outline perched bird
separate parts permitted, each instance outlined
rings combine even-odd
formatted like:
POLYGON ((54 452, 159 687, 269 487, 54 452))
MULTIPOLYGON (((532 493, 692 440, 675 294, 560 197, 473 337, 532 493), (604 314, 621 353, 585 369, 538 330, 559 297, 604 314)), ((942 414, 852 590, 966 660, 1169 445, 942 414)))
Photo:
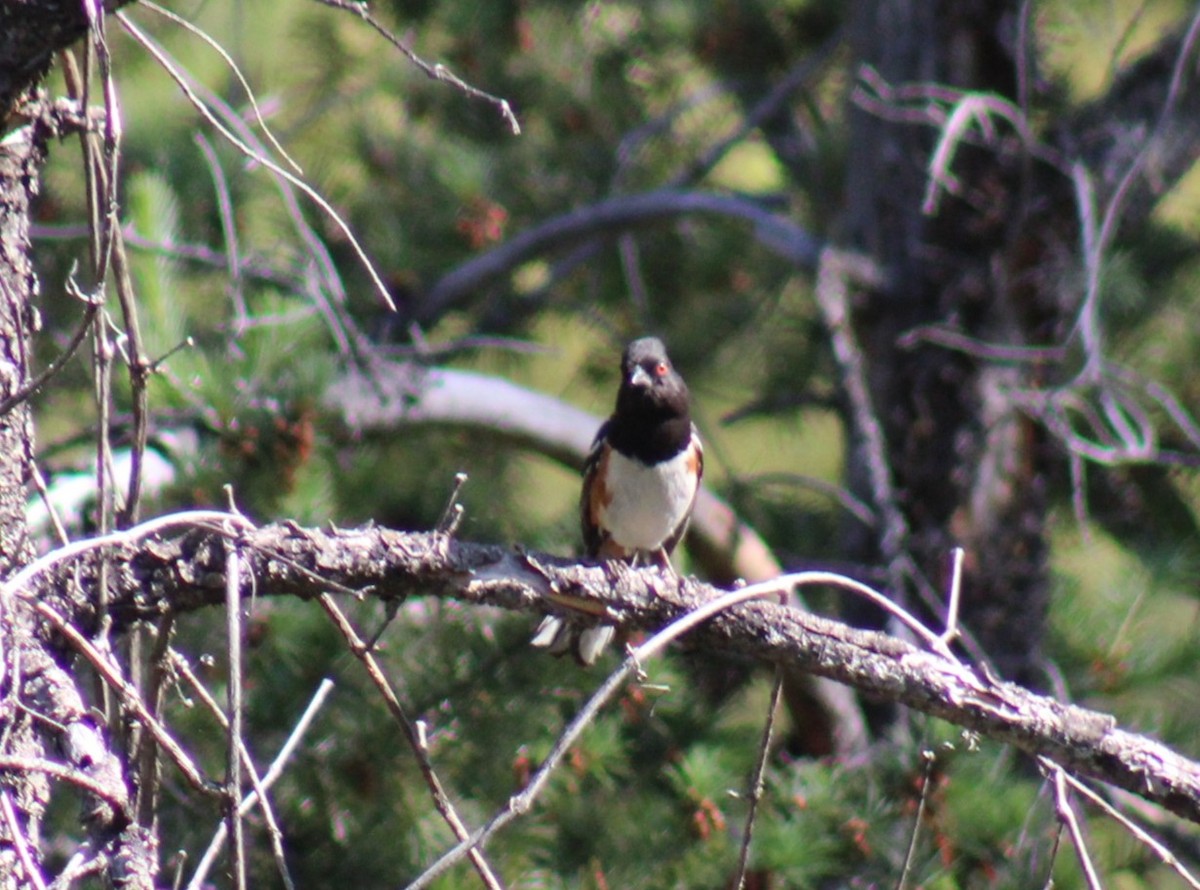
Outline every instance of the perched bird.
MULTIPOLYGON (((586 463, 581 498, 581 523, 586 556, 594 559, 621 560, 636 565, 655 564, 672 571, 670 555, 683 536, 692 512, 704 467, 701 441, 689 413, 689 394, 683 379, 675 370, 660 339, 649 337, 632 341, 624 351, 615 411, 598 430, 586 463)), ((615 635, 615 628, 605 625, 582 628, 554 615, 544 618, 532 643, 560 655, 570 650, 580 664, 591 665, 615 635)))

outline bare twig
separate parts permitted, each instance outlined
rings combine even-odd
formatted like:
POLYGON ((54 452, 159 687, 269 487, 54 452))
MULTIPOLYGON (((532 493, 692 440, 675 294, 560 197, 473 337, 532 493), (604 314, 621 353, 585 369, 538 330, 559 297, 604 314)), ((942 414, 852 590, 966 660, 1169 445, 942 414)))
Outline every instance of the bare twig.
POLYGON ((49 494, 44 476, 36 463, 31 461, 29 465, 31 477, 52 526, 60 544, 65 545, 69 543, 69 537, 56 507, 49 494))
POLYGON ((24 830, 20 824, 12 804, 9 788, 2 788, 0 792, 0 810, 3 814, 9 837, 16 851, 26 878, 36 890, 47 890, 40 869, 34 860, 24 830))
POLYGON ((815 268, 823 244, 815 236, 786 219, 745 198, 699 191, 663 189, 640 194, 615 196, 569 212, 526 230, 499 246, 462 265, 438 281, 426 296, 422 310, 424 317, 436 317, 465 296, 534 257, 550 251, 565 249, 596 238, 612 238, 632 228, 688 215, 712 215, 723 218, 740 219, 754 224, 754 237, 768 250, 790 263, 802 268, 815 268))
POLYGON ((129 709, 153 735, 157 743, 169 756, 192 787, 204 795, 216 796, 215 784, 205 776, 162 723, 150 712, 134 687, 120 673, 118 667, 57 611, 44 602, 25 599, 26 603, 44 619, 95 669, 107 686, 117 694, 123 706, 129 709))
POLYGON ((840 368, 842 383, 850 408, 863 462, 869 474, 875 507, 882 520, 880 548, 888 566, 889 584, 895 596, 901 597, 905 589, 904 558, 909 536, 908 524, 900 508, 883 430, 876 413, 867 382, 867 373, 849 318, 849 293, 851 283, 878 284, 879 272, 864 258, 859 258, 828 248, 821 253, 815 295, 829 333, 833 352, 840 368))
POLYGON ((913 827, 900 876, 897 883, 897 890, 905 890, 914 860, 928 798, 930 793, 930 784, 932 773, 936 760, 936 753, 931 750, 925 750, 921 755, 925 765, 917 810, 914 819, 913 827))
MULTIPOLYGON (((282 774, 285 766, 335 685, 330 679, 323 679, 311 700, 261 781, 262 792, 269 789, 282 774)), ((226 824, 222 821, 187 886, 188 890, 198 890, 203 886, 208 873, 227 836, 226 824)), ((259 800, 260 790, 256 789, 242 800, 239 815, 244 816, 259 800)))
POLYGON ((225 248, 229 281, 227 287, 234 310, 234 332, 239 335, 244 329, 250 317, 244 293, 242 267, 233 204, 225 174, 216 153, 208 139, 201 133, 196 133, 194 139, 203 154, 213 180, 225 248))
POLYGON ((240 890, 245 890, 246 882, 244 841, 240 811, 242 799, 241 774, 242 727, 241 646, 241 557, 236 543, 226 539, 226 620, 228 669, 227 704, 229 717, 228 734, 226 790, 226 820, 232 842, 231 862, 235 885, 240 890))
POLYGON ((962 571, 965 553, 962 547, 955 547, 952 551, 952 571, 945 629, 941 637, 942 642, 948 645, 956 639, 959 633, 958 622, 961 594, 962 571))
MULTIPOLYGON (((465 842, 469 833, 448 796, 432 765, 422 731, 409 718, 374 656, 335 602, 326 594, 322 594, 319 601, 335 625, 346 640, 352 654, 362 662, 370 679, 382 696, 389 712, 400 727, 417 761, 420 770, 439 813, 458 839, 465 842)), ((469 849, 467 853, 482 882, 490 889, 504 886, 480 849, 469 849)))
POLYGON ((521 129, 508 101, 483 91, 465 82, 441 63, 430 64, 419 57, 403 42, 396 37, 370 14, 367 3, 344 0, 319 0, 322 4, 338 9, 350 12, 358 16, 382 36, 431 79, 449 84, 470 97, 482 100, 495 106, 510 128, 513 135, 520 135, 521 129))
POLYGON ((453 534, 462 518, 463 510, 462 505, 458 502, 458 498, 469 477, 467 473, 460 471, 455 474, 453 487, 443 512, 436 527, 440 531, 453 534))
POLYGON ((762 487, 777 484, 793 485, 823 494, 834 501, 859 522, 868 528, 874 528, 877 523, 877 518, 872 507, 853 495, 847 488, 816 477, 798 473, 782 472, 768 472, 739 477, 743 484, 753 486, 756 491, 761 491, 762 487))
MULTIPOLYGON (((138 824, 149 827, 155 824, 158 814, 158 802, 160 787, 160 773, 158 753, 152 736, 140 732, 129 749, 135 751, 139 778, 137 786, 137 817, 138 824)), ((156 626, 153 648, 147 660, 150 673, 145 698, 152 713, 157 717, 161 714, 168 678, 170 641, 175 619, 170 612, 160 617, 156 626)))
POLYGON ((1027 148, 1033 146, 1035 141, 1023 114, 1017 105, 997 95, 980 93, 963 93, 956 102, 940 132, 938 143, 929 161, 929 179, 921 209, 927 216, 937 213, 939 191, 943 189, 951 194, 958 192, 958 183, 950 169, 958 147, 973 124, 978 124, 986 143, 995 143, 995 135, 990 118, 998 117, 1010 122, 1027 148))
POLYGON ((9 771, 26 771, 43 773, 53 778, 70 783, 118 808, 123 807, 126 802, 113 793, 113 788, 77 770, 59 763, 39 758, 8 755, 0 755, 0 770, 9 771))
MULTIPOLYGON (((8 413, 14 407, 37 392, 66 365, 78 350, 91 328, 98 306, 97 302, 85 298, 85 308, 81 321, 65 347, 38 375, 25 383, 17 392, 0 402, 0 416, 8 413)), ((79 296, 83 295, 76 291, 79 296)))
POLYGON ((1071 837, 1084 878, 1089 890, 1102 890, 1102 884, 1087 849, 1087 843, 1070 802, 1067 788, 1066 773, 1055 764, 1052 768, 1054 776, 1056 810, 1060 819, 1064 822, 1071 837))
POLYGON ((263 131, 272 147, 292 168, 299 175, 303 175, 303 171, 299 164, 287 153, 267 124, 253 90, 248 81, 233 58, 216 39, 191 22, 150 0, 140 0, 140 5, 161 15, 198 37, 218 53, 230 68, 245 93, 253 111, 255 120, 263 131))
POLYGON ((108 868, 109 858, 105 855, 92 853, 90 843, 85 841, 80 846, 50 886, 50 890, 66 890, 74 883, 85 877, 96 874, 100 874, 108 868))
POLYGON ((1200 880, 1188 870, 1168 848, 1102 798, 1084 783, 1046 761, 1043 757, 1040 761, 1044 768, 1055 769, 1056 773, 1064 776, 1066 783, 1102 810, 1111 818, 1115 820, 1140 842, 1150 849, 1162 862, 1173 870, 1194 890, 1200 890, 1200 880))
POLYGON ((297 176, 250 147, 225 126, 199 97, 187 78, 166 53, 155 41, 137 27, 125 13, 120 11, 115 14, 126 29, 155 59, 176 83, 196 109, 213 126, 237 149, 251 159, 262 164, 277 176, 281 177, 302 191, 323 210, 345 236, 367 272, 378 294, 388 308, 396 311, 389 291, 363 247, 349 225, 319 192, 297 176))
POLYGON ((748 794, 749 804, 739 852, 739 857, 734 885, 737 890, 744 890, 750 850, 758 807, 764 791, 763 780, 766 764, 769 754, 774 724, 783 689, 785 673, 781 665, 776 665, 766 718, 748 794))
MULTIPOLYGON (((294 890, 295 884, 287 866, 283 846, 283 835, 266 792, 266 787, 245 744, 239 741, 239 749, 242 762, 253 787, 253 801, 245 800, 240 804, 241 815, 246 815, 255 802, 260 809, 270 838, 277 869, 286 890, 294 890)), ((172 650, 168 655, 172 669, 182 676, 228 734, 230 724, 227 716, 182 655, 172 650)), ((227 822, 222 822, 212 849, 219 850, 227 835, 227 822)), ((326 679, 316 693, 323 699, 325 686, 332 690, 332 682, 326 679)))

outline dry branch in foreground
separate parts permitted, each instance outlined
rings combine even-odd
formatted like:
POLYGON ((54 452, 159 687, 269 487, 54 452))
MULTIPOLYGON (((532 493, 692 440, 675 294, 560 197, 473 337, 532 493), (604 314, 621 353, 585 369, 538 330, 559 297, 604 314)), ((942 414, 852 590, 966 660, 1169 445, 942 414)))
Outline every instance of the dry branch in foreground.
MULTIPOLYGON (((945 656, 880 633, 863 631, 795 609, 758 601, 739 606, 694 630, 688 641, 694 646, 740 654, 826 677, 945 720, 1051 761, 1075 774, 1099 779, 1139 795, 1200 824, 1200 766, 1154 739, 1119 728, 1111 716, 1047 698, 990 677, 945 656)), ((508 547, 463 542, 441 533, 407 533, 378 528, 327 531, 280 524, 253 530, 239 517, 238 549, 243 555, 244 584, 254 583, 258 595, 290 595, 308 599, 326 593, 356 592, 380 598, 437 597, 525 612, 565 611, 609 618, 628 629, 657 629, 722 593, 718 589, 691 579, 674 579, 653 569, 633 570, 617 565, 588 565, 508 547)), ((118 625, 225 602, 226 543, 232 524, 224 531, 199 527, 173 536, 135 540, 136 529, 106 549, 110 581, 109 612, 118 625)), ((3 589, 41 602, 37 610, 72 616, 76 626, 85 631, 95 607, 85 592, 93 589, 98 553, 93 548, 74 559, 44 560, 3 589)), ((830 583, 830 575, 812 572, 810 583, 830 583)))

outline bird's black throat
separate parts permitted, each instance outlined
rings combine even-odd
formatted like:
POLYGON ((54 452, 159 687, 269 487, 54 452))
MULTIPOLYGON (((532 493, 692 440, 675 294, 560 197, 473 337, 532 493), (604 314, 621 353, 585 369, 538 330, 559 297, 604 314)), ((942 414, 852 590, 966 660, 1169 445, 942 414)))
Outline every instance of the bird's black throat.
POLYGON ((674 457, 684 450, 691 441, 692 426, 684 393, 682 407, 674 403, 624 404, 619 400, 617 410, 610 420, 607 435, 609 443, 624 456, 636 459, 648 465, 656 464, 674 457))

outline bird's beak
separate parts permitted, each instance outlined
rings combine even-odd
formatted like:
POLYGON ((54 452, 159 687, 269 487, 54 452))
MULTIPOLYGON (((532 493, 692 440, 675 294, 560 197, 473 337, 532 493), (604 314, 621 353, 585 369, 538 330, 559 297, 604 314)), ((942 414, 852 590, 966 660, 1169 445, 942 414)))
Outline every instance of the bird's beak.
POLYGON ((637 387, 649 387, 653 381, 649 374, 640 365, 636 365, 633 369, 629 378, 630 385, 637 387))

